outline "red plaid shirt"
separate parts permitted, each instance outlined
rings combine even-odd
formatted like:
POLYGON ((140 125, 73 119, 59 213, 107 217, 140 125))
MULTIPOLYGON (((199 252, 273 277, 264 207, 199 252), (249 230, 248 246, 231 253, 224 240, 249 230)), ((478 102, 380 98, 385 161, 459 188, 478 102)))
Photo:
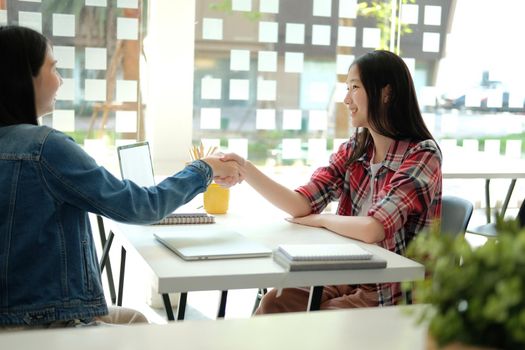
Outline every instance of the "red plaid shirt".
MULTIPOLYGON (((383 162, 374 179, 374 189, 372 197, 372 205, 368 211, 368 215, 373 217, 383 224, 385 235, 384 240, 376 244, 403 256, 408 244, 421 230, 428 228, 434 219, 440 217, 441 207, 442 176, 441 169, 441 153, 433 139, 419 142, 394 141, 390 147, 383 162)), ((330 202, 339 199, 337 215, 354 216, 358 214, 371 189, 371 177, 370 162, 373 152, 373 143, 370 144, 365 154, 352 164, 344 166, 354 150, 355 138, 354 137, 342 144, 336 153, 332 154, 328 166, 319 168, 313 174, 309 183, 296 189, 310 201, 313 213, 321 213, 330 202)), ((401 296, 400 283, 385 283, 376 285, 379 305, 391 305, 396 303, 401 296)), ((372 286, 367 285, 367 290, 372 286)))

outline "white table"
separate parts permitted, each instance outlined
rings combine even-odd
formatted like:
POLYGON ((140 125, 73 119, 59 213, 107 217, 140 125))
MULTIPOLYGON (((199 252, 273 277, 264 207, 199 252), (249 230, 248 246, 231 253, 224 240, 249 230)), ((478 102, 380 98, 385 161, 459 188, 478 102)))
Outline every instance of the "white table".
POLYGON ((490 201, 490 179, 509 179, 511 180, 502 208, 502 215, 504 215, 507 208, 517 179, 521 179, 525 178, 525 159, 514 159, 502 156, 496 156, 477 151, 466 150, 462 147, 443 148, 443 163, 442 170, 443 178, 448 179, 485 179, 485 191, 486 213, 487 222, 491 222, 490 201))
MULTIPOLYGON (((184 261, 152 237, 154 232, 206 229, 222 230, 233 229, 273 249, 284 243, 346 243, 349 239, 326 230, 289 223, 284 220, 284 213, 280 216, 258 217, 231 213, 216 217, 217 224, 207 225, 165 225, 149 226, 127 225, 107 220, 108 227, 115 235, 122 245, 123 259, 125 263, 125 251, 133 251, 148 266, 154 286, 163 296, 169 319, 173 319, 168 293, 182 292, 178 315, 177 319, 182 319, 185 305, 186 292, 192 291, 241 289, 248 288, 318 286, 316 292, 318 297, 323 285, 397 282, 424 278, 424 268, 421 264, 374 245, 352 240, 387 261, 387 268, 381 269, 288 272, 270 257, 260 258, 231 259, 202 261, 184 261)), ((124 270, 121 268, 119 292, 119 305, 122 301, 122 290, 124 270)))
MULTIPOLYGON (((426 325, 415 325, 414 316, 407 315, 400 306, 393 307, 327 311, 310 314, 301 313, 261 316, 244 319, 216 321, 212 320, 179 322, 166 325, 146 325, 122 327, 89 327, 82 329, 69 329, 13 332, 9 333, 0 333, 0 343, 3 349, 78 350, 109 349, 170 349, 174 348, 193 349, 243 350, 248 349, 258 350, 279 349, 318 349, 421 350, 426 349, 427 329, 426 325)), ((412 306, 411 309, 418 310, 419 306, 412 306)))

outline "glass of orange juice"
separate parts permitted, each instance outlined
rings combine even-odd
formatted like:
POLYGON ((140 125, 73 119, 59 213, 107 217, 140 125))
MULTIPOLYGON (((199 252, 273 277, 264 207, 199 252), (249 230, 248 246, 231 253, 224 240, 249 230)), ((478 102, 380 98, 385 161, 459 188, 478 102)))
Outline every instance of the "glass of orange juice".
POLYGON ((227 212, 229 205, 229 198, 230 192, 229 188, 222 187, 216 183, 212 183, 204 193, 203 197, 204 203, 204 207, 205 211, 209 214, 224 214, 227 212))

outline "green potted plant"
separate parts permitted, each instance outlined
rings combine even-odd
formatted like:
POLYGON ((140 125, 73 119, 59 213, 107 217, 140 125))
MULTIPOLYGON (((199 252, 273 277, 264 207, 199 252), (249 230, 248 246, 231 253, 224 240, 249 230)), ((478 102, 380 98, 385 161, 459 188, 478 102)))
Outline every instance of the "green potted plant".
POLYGON ((416 282, 413 286, 413 294, 414 302, 428 304, 420 316, 420 321, 429 322, 429 336, 441 347, 453 344, 462 344, 484 348, 511 349, 525 349, 525 230, 520 231, 516 221, 505 221, 499 216, 497 222, 498 238, 489 240, 482 247, 472 248, 462 235, 456 238, 439 234, 439 230, 436 226, 427 234, 420 234, 410 245, 407 252, 408 256, 423 263, 428 277, 424 280, 416 282))

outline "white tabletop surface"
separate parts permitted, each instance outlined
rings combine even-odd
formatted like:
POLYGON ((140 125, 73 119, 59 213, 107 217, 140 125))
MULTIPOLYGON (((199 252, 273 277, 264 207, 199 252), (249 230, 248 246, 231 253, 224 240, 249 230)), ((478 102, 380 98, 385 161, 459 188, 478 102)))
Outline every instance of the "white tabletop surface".
MULTIPOLYGON (((275 349, 366 349, 413 350, 426 349, 426 327, 417 325, 414 320, 414 315, 410 316, 401 307, 375 308, 314 312, 263 316, 254 317, 250 319, 189 321, 164 325, 146 325, 134 326, 88 327, 81 329, 71 329, 28 331, 5 333, 0 332, 0 342, 2 349, 77 350, 110 349, 116 350, 125 349, 223 349, 227 350, 246 349, 262 350, 275 349)), ((417 306, 410 309, 417 310, 417 306)))
MULTIPOLYGON (((136 254, 148 265, 153 283, 159 293, 184 292, 206 290, 221 290, 266 287, 293 287, 319 285, 388 282, 422 279, 424 275, 424 268, 421 264, 376 246, 352 240, 387 261, 387 268, 362 270, 288 272, 270 257, 259 258, 229 259, 186 262, 153 238, 153 233, 163 231, 194 230, 215 230, 232 229, 273 249, 284 243, 333 243, 348 242, 349 239, 323 229, 309 227, 291 223, 284 220, 285 214, 274 213, 269 216, 259 217, 255 214, 230 213, 216 216, 217 224, 205 225, 172 225, 142 226, 121 224, 110 221, 106 222, 116 235, 117 241, 124 245, 129 253, 136 254)), ((126 274, 133 273, 128 270, 126 274)))

